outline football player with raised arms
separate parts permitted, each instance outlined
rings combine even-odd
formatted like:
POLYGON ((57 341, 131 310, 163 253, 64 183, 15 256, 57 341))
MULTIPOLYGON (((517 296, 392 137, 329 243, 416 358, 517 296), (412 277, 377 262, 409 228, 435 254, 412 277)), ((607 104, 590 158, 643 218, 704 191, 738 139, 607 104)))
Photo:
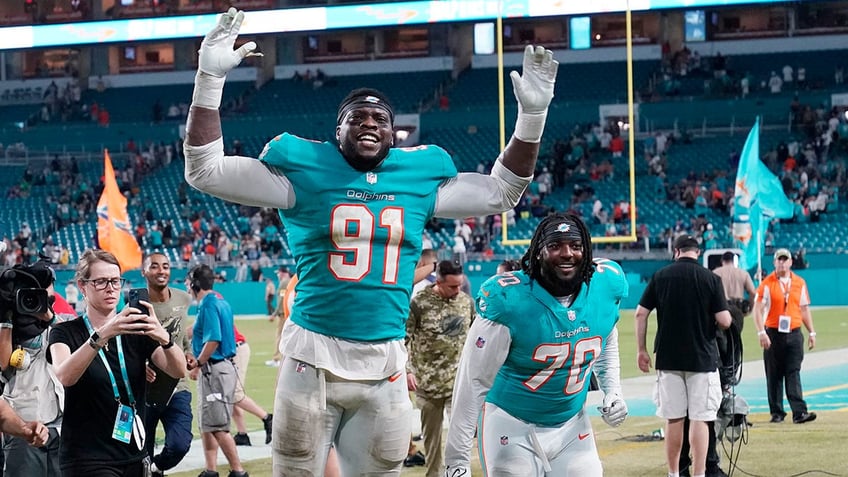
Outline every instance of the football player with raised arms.
POLYGON ((617 263, 604 259, 592 259, 591 236, 580 218, 567 214, 552 214, 541 221, 521 262, 521 270, 494 276, 481 285, 476 302, 477 317, 468 333, 454 386, 454 404, 445 453, 446 477, 470 476, 470 452, 476 428, 480 458, 486 476, 522 476, 595 477, 603 474, 589 418, 584 410, 592 371, 596 374, 604 397, 600 410, 604 421, 613 426, 619 426, 627 417, 627 407, 621 392, 617 325, 620 300, 628 294, 628 286, 624 273, 617 263))
POLYGON ((284 132, 266 145, 259 159, 224 155, 219 109, 226 74, 256 49, 253 42, 233 48, 245 14, 230 8, 201 43, 193 99, 187 125, 185 178, 196 189, 235 203, 279 209, 299 277, 293 311, 283 331, 280 350, 285 358, 280 367, 274 413, 273 476, 322 475, 329 447, 334 443, 343 475, 399 475, 411 432, 411 408, 404 372, 407 356, 404 341, 414 269, 420 254, 425 223, 432 217, 461 218, 499 213, 515 206, 533 176, 558 65, 549 50, 528 45, 523 56, 522 72, 510 73, 519 110, 512 138, 498 158, 490 174, 458 173, 451 157, 440 147, 393 148, 394 110, 384 93, 370 89, 355 89, 341 103, 337 113, 336 142, 314 142, 284 132))

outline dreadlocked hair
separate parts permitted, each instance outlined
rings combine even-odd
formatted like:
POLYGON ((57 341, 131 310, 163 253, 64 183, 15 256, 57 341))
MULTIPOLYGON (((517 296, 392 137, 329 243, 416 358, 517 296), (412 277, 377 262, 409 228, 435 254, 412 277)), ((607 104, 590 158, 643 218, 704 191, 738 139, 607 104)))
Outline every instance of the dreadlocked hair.
POLYGON ((572 214, 554 212, 545 217, 537 227, 531 240, 530 246, 520 261, 521 268, 530 279, 537 280, 541 275, 541 262, 540 258, 544 232, 549 224, 553 222, 567 220, 572 221, 577 224, 583 246, 583 258, 578 275, 581 281, 589 285, 592 276, 594 272, 594 266, 592 252, 591 237, 588 228, 579 216, 572 214))

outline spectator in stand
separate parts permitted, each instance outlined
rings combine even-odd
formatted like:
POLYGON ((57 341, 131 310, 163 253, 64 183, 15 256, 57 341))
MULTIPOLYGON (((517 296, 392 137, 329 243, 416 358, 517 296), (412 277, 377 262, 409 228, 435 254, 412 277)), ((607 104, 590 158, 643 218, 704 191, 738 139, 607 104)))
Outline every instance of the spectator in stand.
POLYGON ((610 142, 610 150, 614 158, 622 157, 624 149, 624 142, 623 138, 619 135, 614 135, 610 142))
POLYGON ((99 111, 97 119, 98 124, 102 127, 109 127, 110 123, 110 114, 106 108, 102 107, 99 111))
POLYGON ((773 71, 772 71, 768 82, 768 86, 772 94, 779 94, 782 90, 783 82, 779 76, 773 71))
POLYGON ((793 76, 793 67, 787 64, 782 69, 783 79, 783 83, 792 83, 794 79, 793 76))

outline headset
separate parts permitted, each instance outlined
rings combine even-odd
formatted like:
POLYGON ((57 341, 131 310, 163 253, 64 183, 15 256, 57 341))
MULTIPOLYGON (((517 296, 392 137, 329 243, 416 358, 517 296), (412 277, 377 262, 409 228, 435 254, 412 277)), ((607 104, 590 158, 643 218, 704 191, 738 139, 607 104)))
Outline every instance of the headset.
POLYGON ((198 265, 189 272, 188 276, 190 289, 195 293, 199 293, 200 291, 205 289, 207 290, 211 289, 214 282, 214 272, 208 265, 198 265))

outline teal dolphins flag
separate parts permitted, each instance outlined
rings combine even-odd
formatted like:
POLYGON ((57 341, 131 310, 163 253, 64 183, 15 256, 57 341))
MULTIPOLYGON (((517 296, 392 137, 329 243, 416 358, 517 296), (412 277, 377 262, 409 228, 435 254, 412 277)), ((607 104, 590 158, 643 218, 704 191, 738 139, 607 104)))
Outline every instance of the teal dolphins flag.
POLYGON ((785 195, 781 182, 766 166, 760 159, 759 150, 759 117, 748 136, 741 154, 735 183, 734 208, 732 234, 743 252, 740 258, 739 268, 747 270, 759 265, 759 261, 764 249, 766 227, 766 223, 773 218, 791 218, 794 213, 794 205, 785 195))

